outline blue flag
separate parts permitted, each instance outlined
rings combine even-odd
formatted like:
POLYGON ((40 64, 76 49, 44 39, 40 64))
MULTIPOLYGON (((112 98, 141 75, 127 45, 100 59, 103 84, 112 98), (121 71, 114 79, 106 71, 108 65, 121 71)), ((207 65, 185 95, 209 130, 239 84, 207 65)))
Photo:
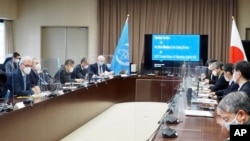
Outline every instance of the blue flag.
POLYGON ((127 17, 119 40, 115 51, 111 62, 110 69, 115 72, 113 73, 116 75, 120 74, 121 71, 126 71, 128 75, 129 73, 130 75, 130 57, 129 44, 129 40, 128 23, 128 17, 127 17))

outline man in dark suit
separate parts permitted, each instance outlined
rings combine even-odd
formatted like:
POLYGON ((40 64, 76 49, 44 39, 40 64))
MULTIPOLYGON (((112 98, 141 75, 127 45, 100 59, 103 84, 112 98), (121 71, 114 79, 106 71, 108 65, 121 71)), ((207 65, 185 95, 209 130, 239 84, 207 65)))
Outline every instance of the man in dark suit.
POLYGON ((32 87, 30 80, 30 75, 32 64, 32 58, 28 56, 24 56, 20 61, 20 63, 19 68, 13 71, 12 75, 9 76, 7 80, 7 84, 8 88, 10 91, 10 97, 14 95, 21 96, 26 96, 31 95, 35 93, 40 93, 40 88, 37 86, 32 87))
POLYGON ((214 76, 218 76, 218 78, 214 85, 213 85, 208 88, 212 91, 210 92, 214 92, 220 90, 226 89, 228 86, 228 82, 225 80, 224 75, 224 71, 223 73, 222 68, 223 64, 220 62, 218 61, 213 63, 212 62, 211 67, 213 71, 212 72, 214 76))
POLYGON ((75 67, 72 73, 71 74, 72 78, 74 78, 81 79, 79 78, 84 79, 85 79, 86 74, 89 72, 87 72, 88 70, 88 62, 87 58, 82 58, 81 63, 76 66, 75 67))
POLYGON ((5 62, 4 63, 4 70, 8 76, 9 75, 10 75, 12 71, 18 68, 18 66, 20 58, 20 54, 16 52, 14 52, 12 57, 10 58, 6 58, 5 62))
POLYGON ((39 64, 38 59, 34 58, 33 58, 32 62, 32 66, 30 74, 30 79, 32 87, 33 86, 40 85, 38 84, 39 80, 39 74, 38 74, 40 70, 37 69, 40 69, 35 67, 38 66, 39 68, 39 64))
POLYGON ((225 89, 220 90, 210 93, 210 97, 212 97, 216 95, 219 100, 220 100, 226 95, 231 92, 239 91, 238 90, 239 85, 233 81, 232 77, 233 73, 233 65, 232 63, 228 63, 224 65, 223 68, 224 73, 224 77, 227 82, 229 82, 229 84, 227 88, 225 89))
POLYGON ((238 88, 239 91, 243 91, 247 93, 250 97, 250 81, 249 83, 250 75, 250 66, 248 61, 240 61, 236 63, 234 67, 233 79, 235 83, 236 82, 239 86, 239 90, 238 88))
POLYGON ((96 63, 90 65, 89 68, 89 74, 93 74, 99 76, 104 76, 106 71, 107 72, 109 73, 107 74, 111 74, 114 72, 112 71, 111 71, 105 63, 105 57, 103 55, 99 55, 101 56, 98 56, 97 61, 96 63))
POLYGON ((211 64, 215 62, 217 62, 217 60, 215 59, 208 59, 206 63, 206 64, 208 68, 206 75, 206 78, 204 82, 208 84, 215 84, 218 78, 218 76, 214 76, 212 73, 212 71, 211 64))
POLYGON ((64 64, 65 65, 61 67, 56 73, 54 77, 54 78, 56 82, 64 84, 68 82, 77 82, 79 83, 83 81, 83 79, 75 79, 71 77, 71 73, 73 72, 74 68, 74 61, 71 59, 67 59, 64 64))
POLYGON ((229 133, 230 129, 230 125, 240 125, 238 124, 245 125, 250 125, 250 101, 249 103, 250 99, 245 92, 236 91, 238 92, 234 92, 230 93, 223 98, 219 103, 217 107, 217 115, 222 119, 220 124, 224 126, 227 130, 229 133))
POLYGON ((48 76, 41 71, 41 66, 38 59, 37 58, 33 58, 32 63, 32 68, 30 73, 30 77, 31 85, 34 86, 38 85, 41 89, 41 86, 47 85, 49 83, 48 80, 49 79, 48 76))

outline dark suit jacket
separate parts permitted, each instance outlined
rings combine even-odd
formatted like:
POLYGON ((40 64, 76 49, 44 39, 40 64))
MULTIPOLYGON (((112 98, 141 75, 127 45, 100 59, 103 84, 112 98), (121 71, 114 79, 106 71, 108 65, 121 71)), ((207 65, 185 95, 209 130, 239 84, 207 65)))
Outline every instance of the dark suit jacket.
POLYGON ((209 87, 213 93, 214 92, 220 90, 226 89, 228 87, 228 83, 225 79, 224 77, 224 73, 222 73, 220 77, 219 76, 215 84, 214 85, 209 87))
POLYGON ((63 67, 59 69, 56 73, 54 77, 54 80, 58 83, 62 83, 63 84, 67 82, 76 82, 75 79, 71 78, 71 73, 67 72, 65 69, 65 67, 63 67))
POLYGON ((30 75, 30 79, 31 85, 32 87, 37 86, 39 81, 39 77, 37 73, 33 70, 31 69, 30 75))
POLYGON ((206 79, 210 80, 209 81, 209 84, 215 84, 218 78, 218 76, 214 76, 211 71, 212 70, 208 70, 207 68, 206 79))
POLYGON ((250 98, 250 82, 248 81, 244 83, 239 90, 239 91, 243 91, 247 93, 250 98))
POLYGON ((12 96, 12 94, 19 96, 25 96, 33 94, 34 92, 31 90, 32 88, 30 80, 30 75, 26 75, 26 90, 24 90, 24 86, 23 77, 20 69, 19 68, 13 71, 12 75, 8 76, 7 82, 7 86, 10 91, 10 96, 12 96))
POLYGON ((80 64, 76 65, 78 66, 75 66, 74 70, 71 74, 72 78, 77 78, 77 79, 81 78, 84 79, 86 75, 88 70, 86 69, 82 69, 80 64))
POLYGON ((233 82, 229 85, 228 86, 226 89, 216 91, 215 94, 216 92, 217 97, 220 97, 221 98, 228 94, 228 93, 238 91, 239 85, 237 83, 233 82))
MULTIPOLYGON (((91 64, 89 67, 89 69, 88 73, 92 74, 99 75, 98 72, 98 64, 97 63, 93 63, 95 64, 91 64)), ((111 71, 107 66, 106 64, 103 64, 102 67, 103 72, 107 71, 110 72, 111 71)))

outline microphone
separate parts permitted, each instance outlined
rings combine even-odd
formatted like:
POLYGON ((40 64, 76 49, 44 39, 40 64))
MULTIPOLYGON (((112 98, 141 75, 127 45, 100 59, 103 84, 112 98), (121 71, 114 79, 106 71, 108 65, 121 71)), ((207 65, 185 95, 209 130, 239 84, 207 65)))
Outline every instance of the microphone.
POLYGON ((48 83, 42 78, 41 78, 39 74, 37 74, 39 79, 41 83, 41 84, 48 85, 48 83))
POLYGON ((177 131, 175 131, 175 130, 171 128, 166 125, 167 123, 167 122, 166 118, 169 113, 169 107, 164 114, 162 116, 158 122, 159 125, 149 137, 150 138, 146 139, 146 141, 150 141, 153 140, 158 131, 160 130, 162 134, 163 138, 174 138, 178 136, 177 131), (162 124, 164 124, 163 128, 162 125, 162 124))
POLYGON ((199 94, 199 82, 198 80, 197 87, 197 97, 199 94))
MULTIPOLYGON (((161 130, 161 131, 163 138, 176 138, 178 135, 177 131, 167 126, 167 122, 168 124, 167 119, 168 118, 166 118, 168 114, 167 111, 164 115, 163 120, 162 118, 164 126, 163 127, 161 130)), ((162 122, 161 120, 160 122, 162 122)))
POLYGON ((50 77, 48 78, 54 79, 48 72, 48 70, 49 69, 45 68, 43 69, 43 73, 47 75, 48 76, 50 77))

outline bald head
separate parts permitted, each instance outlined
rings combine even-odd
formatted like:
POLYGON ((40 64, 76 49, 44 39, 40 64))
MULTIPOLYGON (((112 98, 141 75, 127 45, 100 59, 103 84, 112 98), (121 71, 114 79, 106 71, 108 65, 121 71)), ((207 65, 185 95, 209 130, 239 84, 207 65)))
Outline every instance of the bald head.
POLYGON ((97 59, 98 62, 105 62, 105 57, 103 55, 99 55, 97 59))
POLYGON ((97 63, 100 67, 101 66, 105 63, 105 57, 103 55, 99 55, 97 59, 97 63))

